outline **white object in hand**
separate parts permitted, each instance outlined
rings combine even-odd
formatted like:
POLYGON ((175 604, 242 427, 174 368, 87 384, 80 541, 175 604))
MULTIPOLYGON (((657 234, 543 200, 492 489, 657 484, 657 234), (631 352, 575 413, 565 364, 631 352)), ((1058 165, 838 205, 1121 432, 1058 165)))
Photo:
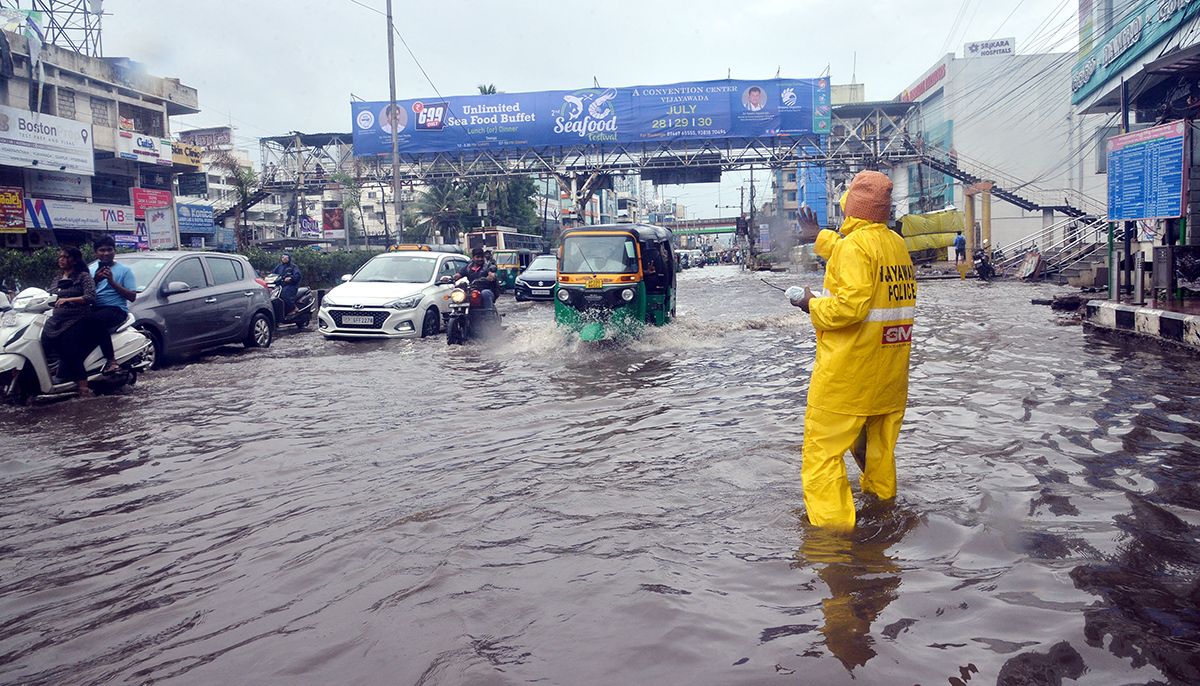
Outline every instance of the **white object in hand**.
POLYGON ((798 305, 804 296, 804 289, 797 286, 789 287, 785 292, 785 294, 793 305, 798 305))

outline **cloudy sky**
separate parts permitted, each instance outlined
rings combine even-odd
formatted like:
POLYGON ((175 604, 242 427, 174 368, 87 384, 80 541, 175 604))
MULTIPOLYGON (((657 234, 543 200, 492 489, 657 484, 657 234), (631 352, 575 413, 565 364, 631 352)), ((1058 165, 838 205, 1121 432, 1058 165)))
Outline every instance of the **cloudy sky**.
MULTIPOLYGON (((547 0, 395 0, 397 98, 421 98, 473 94, 481 83, 509 92, 572 89, 592 86, 632 86, 727 78, 815 77, 829 71, 834 83, 864 82, 868 100, 890 99, 924 75, 947 51, 962 54, 964 42, 1016 36, 1018 53, 1074 51, 1077 0, 876 0, 858 3, 805 0, 617 0, 567 3, 547 0)), ((233 124, 238 144, 258 156, 258 138, 298 131, 306 133, 350 131, 350 97, 372 100, 388 99, 385 0, 203 0, 107 0, 103 6, 103 50, 106 57, 124 56, 143 63, 152 75, 177 78, 198 90, 202 114, 173 120, 172 129, 233 124)), ((736 201, 739 176, 721 183, 674 187, 670 194, 692 208, 736 201)))

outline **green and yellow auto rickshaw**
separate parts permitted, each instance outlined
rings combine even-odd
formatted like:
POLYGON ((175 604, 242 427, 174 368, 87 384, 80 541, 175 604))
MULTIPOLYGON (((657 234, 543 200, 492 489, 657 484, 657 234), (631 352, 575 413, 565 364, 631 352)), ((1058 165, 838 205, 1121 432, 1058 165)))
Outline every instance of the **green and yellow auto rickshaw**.
POLYGON ((637 336, 646 324, 662 327, 674 317, 676 298, 676 261, 671 243, 672 235, 668 229, 644 224, 616 224, 572 227, 562 231, 558 255, 558 276, 554 294, 556 323, 577 332, 583 341, 637 336))
POLYGON ((507 250, 498 250, 493 253, 493 258, 497 268, 497 279, 503 292, 514 292, 517 276, 528 267, 534 254, 528 249, 509 249, 507 250))

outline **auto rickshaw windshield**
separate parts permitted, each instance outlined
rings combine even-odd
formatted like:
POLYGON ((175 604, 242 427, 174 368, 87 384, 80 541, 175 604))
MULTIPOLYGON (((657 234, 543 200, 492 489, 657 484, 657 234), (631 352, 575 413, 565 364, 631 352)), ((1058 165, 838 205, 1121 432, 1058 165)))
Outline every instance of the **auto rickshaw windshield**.
POLYGON ((562 258, 559 271, 563 273, 586 273, 591 274, 610 273, 637 273, 638 265, 636 242, 630 235, 569 235, 563 240, 562 251, 562 258))

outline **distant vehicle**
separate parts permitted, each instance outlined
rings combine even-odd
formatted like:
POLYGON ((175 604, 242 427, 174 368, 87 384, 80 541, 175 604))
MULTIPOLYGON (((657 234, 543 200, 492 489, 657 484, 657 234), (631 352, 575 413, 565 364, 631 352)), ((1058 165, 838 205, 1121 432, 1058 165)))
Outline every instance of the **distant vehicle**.
POLYGON ((675 260, 671 246, 672 234, 668 229, 646 224, 614 224, 573 227, 563 230, 558 256, 558 275, 555 290, 555 319, 557 324, 578 332, 582 341, 638 335, 645 324, 660 326, 667 324, 674 317, 676 298, 675 260))
POLYGON ((498 250, 493 252, 493 259, 497 268, 497 276, 501 293, 512 291, 518 274, 529 266, 534 254, 531 250, 521 248, 517 250, 498 250))
POLYGON ((527 249, 536 254, 543 250, 543 241, 542 236, 501 230, 484 230, 466 233, 466 252, 470 253, 473 249, 480 247, 494 252, 500 250, 527 249))
POLYGON ((557 256, 550 254, 536 256, 526 269, 515 279, 515 297, 516 301, 535 300, 553 300, 553 288, 557 283, 557 256))
POLYGON ((134 326, 152 340, 153 350, 150 366, 160 364, 165 360, 195 353, 205 349, 239 342, 248 347, 269 347, 273 339, 275 323, 269 290, 257 280, 257 274, 246 258, 239 255, 182 251, 155 251, 155 252, 121 254, 118 261, 131 269, 136 280, 138 296, 128 307, 135 318, 134 326))
POLYGON ((318 330, 328 338, 398 337, 425 337, 440 333, 443 313, 449 311, 449 297, 457 271, 468 263, 467 257, 457 253, 417 250, 390 252, 377 255, 362 266, 355 274, 342 276, 343 283, 330 291, 322 301, 318 314, 318 330))
POLYGON ((452 253, 460 253, 459 249, 456 245, 446 244, 403 244, 389 247, 388 252, 407 251, 411 251, 415 250, 426 251, 452 253))

